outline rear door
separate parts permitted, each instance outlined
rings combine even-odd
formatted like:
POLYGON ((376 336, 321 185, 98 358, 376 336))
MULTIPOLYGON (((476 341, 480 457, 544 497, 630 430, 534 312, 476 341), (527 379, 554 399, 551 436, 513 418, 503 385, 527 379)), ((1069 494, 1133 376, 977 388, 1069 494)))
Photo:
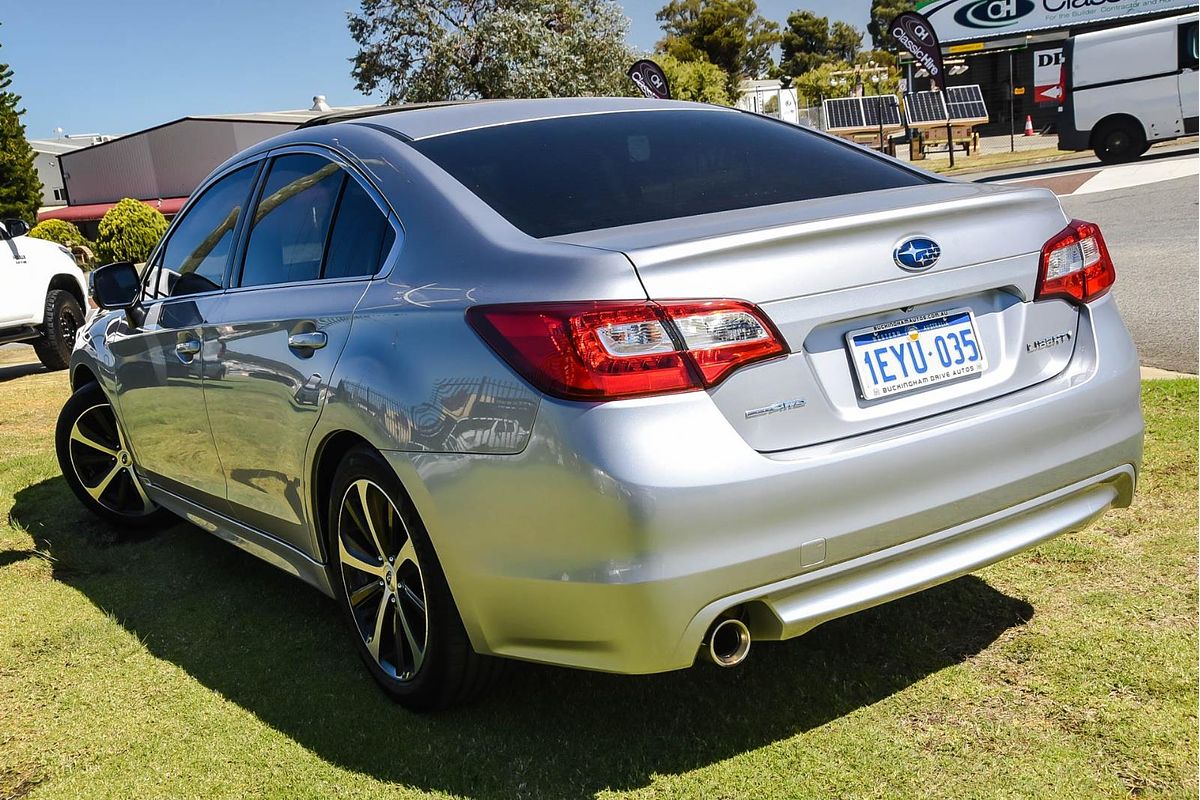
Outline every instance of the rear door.
POLYGON ((229 263, 259 165, 252 164, 230 171, 204 190, 173 226, 166 241, 153 257, 143 284, 144 321, 135 328, 123 323, 111 332, 107 345, 114 356, 118 409, 139 469, 156 485, 214 510, 226 511, 225 479, 211 435, 203 392, 204 373, 215 368, 213 341, 204 328, 221 304, 229 263))
POLYGON ((302 493, 308 482, 305 467, 306 448, 322 406, 329 379, 346 342, 354 308, 398 240, 398 230, 379 194, 348 164, 330 152, 314 148, 292 148, 277 152, 266 166, 233 284, 219 313, 206 321, 218 352, 220 370, 209 375, 204 388, 213 437, 226 475, 228 500, 237 518, 306 552, 313 552, 302 493))

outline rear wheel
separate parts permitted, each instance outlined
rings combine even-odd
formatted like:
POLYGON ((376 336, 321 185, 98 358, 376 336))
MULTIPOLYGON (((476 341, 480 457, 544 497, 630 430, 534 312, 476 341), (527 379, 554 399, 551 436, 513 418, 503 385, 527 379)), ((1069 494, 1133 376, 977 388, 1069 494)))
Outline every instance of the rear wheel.
POLYGON ((86 508, 119 529, 142 528, 171 522, 170 513, 156 505, 147 495, 135 471, 132 456, 111 405, 98 384, 89 383, 76 391, 63 407, 56 426, 56 450, 61 470, 69 486, 86 508))
POLYGON ((415 511, 387 462, 375 451, 363 446, 349 452, 334 476, 327 532, 330 579, 357 649, 373 678, 392 698, 412 710, 433 710, 470 701, 491 687, 501 674, 505 662, 474 653, 433 548, 415 511))
POLYGON ((63 290, 52 290, 47 293, 44 312, 43 336, 33 342, 35 352, 42 364, 51 370, 61 370, 68 366, 75 342, 76 334, 84 321, 84 316, 81 306, 74 296, 63 290))
POLYGON ((1099 160, 1105 163, 1120 163, 1130 161, 1142 155, 1148 147, 1144 133, 1140 125, 1132 120, 1124 119, 1117 119, 1106 122, 1096 131, 1094 142, 1094 150, 1099 160))

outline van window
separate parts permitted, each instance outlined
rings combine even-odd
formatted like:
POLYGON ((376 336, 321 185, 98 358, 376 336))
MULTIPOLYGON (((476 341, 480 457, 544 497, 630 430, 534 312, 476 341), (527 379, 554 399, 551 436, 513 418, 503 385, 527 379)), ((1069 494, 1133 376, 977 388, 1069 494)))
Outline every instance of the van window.
POLYGON ((1179 63, 1180 69, 1197 69, 1200 64, 1200 43, 1198 43, 1198 32, 1200 32, 1200 22, 1194 21, 1180 26, 1179 37, 1180 59, 1179 63))
POLYGON ((448 134, 415 141, 411 144, 517 227, 532 236, 541 237, 738 209, 923 184, 932 180, 854 147, 789 124, 746 113, 720 110, 664 110, 599 114, 531 121, 448 134))

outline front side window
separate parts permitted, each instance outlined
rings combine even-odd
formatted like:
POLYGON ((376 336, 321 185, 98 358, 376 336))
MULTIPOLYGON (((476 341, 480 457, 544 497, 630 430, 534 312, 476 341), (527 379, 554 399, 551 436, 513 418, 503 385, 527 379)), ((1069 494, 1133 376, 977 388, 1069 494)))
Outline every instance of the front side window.
POLYGON ((316 155, 292 154, 278 157, 272 163, 252 219, 240 286, 256 286, 315 280, 319 278, 332 218, 346 175, 337 165, 316 155))
POLYGON ((178 222, 151 269, 146 282, 145 295, 146 299, 157 299, 222 289, 239 217, 246 205, 256 172, 256 165, 249 165, 230 173, 209 187, 178 222))

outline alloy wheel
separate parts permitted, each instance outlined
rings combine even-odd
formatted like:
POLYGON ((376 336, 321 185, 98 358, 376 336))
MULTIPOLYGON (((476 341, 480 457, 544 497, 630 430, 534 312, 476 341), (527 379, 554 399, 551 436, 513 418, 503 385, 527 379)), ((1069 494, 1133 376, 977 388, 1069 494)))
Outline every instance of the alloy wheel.
POLYGON ((337 526, 338 557, 345 596, 357 629, 372 659, 388 676, 401 681, 411 681, 420 670, 428 647, 428 619, 424 578, 417 553, 407 526, 390 497, 373 481, 361 479, 350 484, 341 500, 337 526))
POLYGON ((98 404, 87 408, 75 419, 71 429, 69 443, 70 462, 76 478, 85 491, 102 507, 122 516, 137 517, 148 515, 157 510, 157 506, 147 495, 134 470, 132 456, 110 405, 98 404))
POLYGON ((61 316, 61 323, 60 325, 62 338, 65 345, 69 351, 74 348, 76 336, 80 325, 80 321, 70 309, 64 309, 61 316))

